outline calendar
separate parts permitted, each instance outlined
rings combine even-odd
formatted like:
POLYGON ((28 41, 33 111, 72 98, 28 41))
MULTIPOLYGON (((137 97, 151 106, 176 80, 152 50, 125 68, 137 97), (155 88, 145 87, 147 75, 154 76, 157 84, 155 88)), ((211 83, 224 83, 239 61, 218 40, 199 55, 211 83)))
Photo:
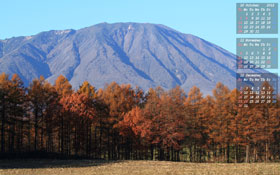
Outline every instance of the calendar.
POLYGON ((237 3, 236 10, 236 14, 237 18, 236 27, 237 34, 277 34, 278 32, 278 3, 237 3))
POLYGON ((267 104, 276 103, 277 99, 278 87, 278 76, 277 74, 269 73, 238 73, 237 76, 237 83, 236 81, 238 92, 238 106, 241 107, 249 107, 250 104, 267 104))
POLYGON ((236 42, 237 68, 240 69, 276 69, 278 68, 278 39, 276 38, 237 38, 236 42))

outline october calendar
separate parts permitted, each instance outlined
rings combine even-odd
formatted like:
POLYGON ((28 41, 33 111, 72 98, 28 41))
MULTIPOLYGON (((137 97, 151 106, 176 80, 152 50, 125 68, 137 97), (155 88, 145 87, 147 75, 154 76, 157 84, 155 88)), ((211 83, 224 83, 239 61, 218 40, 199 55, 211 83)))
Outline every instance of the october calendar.
POLYGON ((236 28, 237 34, 277 34, 278 32, 278 4, 276 3, 237 3, 236 9, 237 23, 237 30, 236 28))

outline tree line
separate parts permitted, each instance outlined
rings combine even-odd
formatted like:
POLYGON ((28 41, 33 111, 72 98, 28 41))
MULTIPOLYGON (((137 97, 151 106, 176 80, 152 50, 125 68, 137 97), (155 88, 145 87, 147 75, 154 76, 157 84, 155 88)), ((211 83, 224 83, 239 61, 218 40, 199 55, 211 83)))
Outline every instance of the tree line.
MULTIPOLYGON (((280 161, 280 121, 278 113, 279 97, 276 103, 270 103, 250 104, 248 108, 238 108, 238 94, 240 93, 237 89, 231 90, 219 82, 213 90, 213 95, 203 96, 198 87, 192 87, 187 95, 179 86, 165 92, 161 87, 151 88, 146 94, 139 87, 133 88, 129 85, 120 85, 114 82, 97 91, 87 80, 77 90, 73 90, 67 79, 63 76, 59 76, 53 86, 42 77, 33 80, 28 87, 24 87, 22 80, 16 74, 10 77, 3 72, 0 76, 0 99, 1 155, 24 154, 24 153, 53 154, 65 157, 75 156, 98 159, 117 160, 162 160, 200 162, 253 162, 280 161)), ((268 83, 264 83, 264 87, 270 86, 268 83)), ((268 93, 269 98, 274 93, 268 93)))

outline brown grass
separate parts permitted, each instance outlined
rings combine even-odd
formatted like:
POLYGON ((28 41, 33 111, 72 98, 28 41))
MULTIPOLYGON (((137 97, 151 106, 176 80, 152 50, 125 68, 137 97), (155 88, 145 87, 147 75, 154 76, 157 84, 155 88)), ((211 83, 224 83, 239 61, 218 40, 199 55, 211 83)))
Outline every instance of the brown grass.
POLYGON ((125 161, 111 162, 101 161, 79 160, 0 160, 0 174, 3 175, 70 175, 280 175, 280 163, 263 163, 241 164, 206 163, 191 163, 177 162, 155 161, 125 161))

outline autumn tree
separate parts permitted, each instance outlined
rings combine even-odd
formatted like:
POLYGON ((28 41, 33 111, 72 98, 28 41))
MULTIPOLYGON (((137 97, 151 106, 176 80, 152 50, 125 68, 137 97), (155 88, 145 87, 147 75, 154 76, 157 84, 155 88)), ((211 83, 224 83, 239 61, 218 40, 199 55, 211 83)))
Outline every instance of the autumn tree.
POLYGON ((207 152, 207 161, 213 161, 213 156, 214 158, 217 156, 216 145, 214 139, 209 136, 212 131, 211 124, 212 126, 214 109, 215 102, 213 97, 209 95, 207 95, 201 102, 203 104, 200 109, 201 113, 200 114, 200 118, 203 136, 202 146, 207 152), (211 154, 211 153, 213 153, 212 157, 211 154))
MULTIPOLYGON (((186 130, 188 142, 190 153, 190 160, 193 161, 193 157, 196 159, 198 155, 202 153, 200 148, 199 147, 203 145, 206 140, 204 132, 203 122, 202 118, 203 116, 201 112, 203 98, 199 88, 198 89, 195 85, 189 92, 185 102, 184 104, 186 113, 185 111, 187 125, 186 130)), ((201 156, 199 156, 200 158, 201 160, 201 156)))
MULTIPOLYGON (((61 109, 59 113, 57 113, 56 121, 59 123, 59 149, 62 154, 67 153, 68 155, 70 150, 68 147, 66 152, 65 151, 65 144, 69 146, 70 142, 69 134, 70 130, 70 122, 71 118, 70 118, 63 113, 63 109, 61 109)), ((58 94, 58 101, 60 101, 60 99, 66 96, 70 96, 73 92, 72 87, 67 78, 62 75, 60 75, 55 81, 54 87, 56 90, 58 94)))
POLYGON ((107 122, 112 129, 107 128, 107 134, 108 152, 108 156, 114 159, 117 159, 120 155, 120 140, 123 140, 119 137, 118 124, 119 122, 123 120, 123 118, 124 114, 128 112, 134 107, 142 102, 141 98, 143 98, 140 91, 138 91, 137 95, 130 85, 119 85, 115 82, 112 83, 106 86, 104 90, 99 92, 99 98, 104 101, 104 103, 108 105, 109 111, 109 117, 107 118, 107 122))
MULTIPOLYGON (((28 99, 30 108, 31 116, 31 122, 34 123, 34 149, 36 152, 38 145, 39 140, 38 136, 40 135, 41 136, 40 141, 40 146, 42 150, 44 147, 44 136, 46 128, 46 122, 46 117, 50 117, 47 120, 49 120, 51 116, 50 115, 50 111, 53 110, 55 111, 55 108, 50 108, 56 106, 54 103, 57 102, 57 94, 54 88, 41 76, 40 79, 36 79, 32 82, 28 88, 28 99), (41 133, 38 133, 40 129, 41 133)), ((50 125, 49 122, 48 125, 50 125)), ((48 130, 50 129, 49 127, 48 130)))
POLYGON ((68 80, 67 79, 67 78, 62 75, 60 75, 55 81, 55 82, 54 86, 59 95, 63 96, 68 95, 69 95, 73 92, 72 87, 68 80))
POLYGON ((7 111, 8 98, 9 90, 9 78, 7 74, 3 73, 0 76, 0 97, 1 107, 0 105, 1 113, 1 152, 4 153, 5 151, 5 133, 6 129, 7 111))
POLYGON ((83 94, 84 94, 89 97, 93 99, 96 99, 97 97, 97 95, 95 87, 92 86, 88 81, 84 81, 82 85, 79 87, 78 91, 78 93, 83 94))
POLYGON ((160 109, 160 114, 158 119, 160 123, 159 127, 160 131, 161 141, 162 145, 160 146, 167 152, 167 156, 166 159, 169 160, 175 160, 180 161, 179 152, 182 148, 182 145, 185 138, 185 135, 186 121, 184 109, 185 94, 183 90, 178 86, 176 86, 176 87, 168 91, 165 95, 165 92, 161 97, 159 111, 160 109), (170 155, 169 153, 171 153, 171 157, 170 155))
POLYGON ((255 105, 255 110, 258 112, 253 116, 257 119, 260 119, 255 123, 258 132, 255 136, 256 141, 260 143, 257 145, 262 145, 263 149, 260 150, 260 152, 265 152, 265 161, 268 161, 271 157, 270 145, 273 141, 273 133, 279 131, 279 118, 276 109, 277 109, 276 104, 277 103, 273 103, 274 98, 272 97, 276 95, 275 91, 271 85, 266 81, 262 84, 260 91, 260 103, 255 105))
MULTIPOLYGON (((135 146, 133 143, 136 143, 137 146, 139 146, 139 144, 143 144, 145 143, 141 141, 143 136, 142 137, 142 133, 144 135, 147 133, 144 133, 146 128, 145 127, 144 122, 145 124, 145 118, 143 114, 143 111, 139 108, 141 107, 136 106, 130 111, 125 114, 122 121, 119 122, 117 126, 119 128, 120 134, 123 137, 127 140, 126 144, 125 155, 125 159, 131 159, 132 147, 135 146)), ((140 147, 136 147, 136 149, 138 148, 140 147)))
POLYGON ((230 124, 231 126, 233 119, 234 121, 234 117, 230 112, 230 91, 226 86, 221 83, 218 83, 213 91, 214 99, 215 100, 212 120, 210 123, 211 133, 210 131, 209 135, 220 147, 220 151, 223 158, 227 156, 227 162, 231 161, 230 160, 230 143, 232 142, 233 136, 233 135, 230 129, 230 124))
POLYGON ((59 102, 59 95, 54 87, 50 83, 46 82, 45 81, 43 88, 44 88, 43 95, 44 93, 45 109, 43 114, 44 116, 43 121, 43 125, 41 131, 41 147, 43 147, 44 141, 46 145, 45 147, 47 152, 54 152, 55 148, 56 140, 57 137, 55 135, 59 126, 57 123, 57 118, 60 113, 61 107, 60 103, 59 102), (46 141, 42 140, 44 139, 43 136, 46 135, 47 137, 46 141))
POLYGON ((158 144, 159 140, 157 135, 158 129, 159 131, 158 124, 160 124, 155 122, 157 116, 160 115, 159 110, 158 111, 160 104, 160 96, 162 95, 163 91, 163 89, 159 87, 155 88, 157 89, 150 88, 149 90, 146 98, 147 98, 143 111, 145 118, 145 119, 142 124, 143 126, 142 133, 141 131, 141 136, 146 143, 150 145, 150 151, 152 161, 154 158, 154 150, 160 146, 158 144))
MULTIPOLYGON (((8 75, 4 73, 3 72, 0 76, 0 100, 1 122, 1 152, 3 153, 5 152, 6 144, 6 135, 7 123, 9 126, 9 151, 13 151, 14 147, 15 139, 15 127, 16 123, 18 120, 22 120, 24 112, 24 105, 23 107, 24 102, 25 92, 22 81, 20 79, 15 73, 10 80, 8 75)), ((20 139, 23 137, 19 138, 20 139)))
POLYGON ((185 125, 184 108, 183 104, 185 97, 184 92, 178 87, 177 87, 166 93, 160 88, 150 89, 148 94, 146 104, 142 111, 138 108, 134 109, 124 117, 127 121, 127 125, 131 127, 130 130, 133 131, 134 135, 138 136, 142 139, 144 144, 150 144, 150 151, 151 159, 153 159, 154 153, 154 149, 156 149, 159 155, 158 159, 162 160, 167 159, 175 160, 179 160, 179 151, 182 147, 185 131, 185 125))
POLYGON ((242 129, 242 119, 244 116, 244 110, 241 106, 240 108, 238 102, 239 99, 238 98, 240 93, 241 92, 236 89, 234 89, 230 92, 229 96, 230 100, 229 109, 229 113, 232 117, 230 121, 229 129, 230 129, 232 135, 232 139, 231 141, 233 145, 235 148, 235 152, 234 157, 235 163, 239 162, 241 149, 240 149, 244 142, 244 139, 242 129))
MULTIPOLYGON (((91 148, 91 137, 91 130, 93 122, 94 122, 93 119, 95 119, 96 111, 95 113, 94 101, 91 99, 85 94, 74 93, 69 96, 65 96, 61 98, 60 103, 62 104, 63 110, 65 114, 71 116, 71 120, 67 127, 69 127, 68 130, 71 131, 67 135, 68 138, 71 138, 71 133, 72 130, 74 133, 74 140, 73 144, 75 155, 79 155, 80 152, 80 154, 85 153, 85 155, 90 156, 91 148)), ((68 141, 67 145, 67 147, 71 147, 70 143, 68 141)), ((71 153, 71 148, 67 148, 70 150, 66 150, 71 153)))
POLYGON ((17 140, 17 151, 18 149, 19 151, 22 146, 23 134, 23 126, 25 122, 25 108, 26 110, 25 101, 26 103, 25 96, 26 98, 25 89, 22 81, 17 74, 14 74, 11 78, 10 83, 8 99, 9 97, 9 106, 8 104, 9 112, 10 133, 9 139, 10 143, 9 144, 9 152, 13 152, 15 147, 15 143, 17 140))

